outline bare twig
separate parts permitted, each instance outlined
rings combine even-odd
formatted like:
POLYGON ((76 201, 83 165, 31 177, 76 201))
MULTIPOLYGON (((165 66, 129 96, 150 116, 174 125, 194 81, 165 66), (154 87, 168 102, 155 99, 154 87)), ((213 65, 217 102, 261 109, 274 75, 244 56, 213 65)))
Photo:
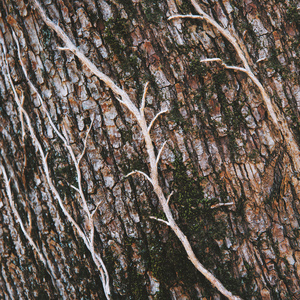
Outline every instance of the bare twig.
POLYGON ((164 150, 164 148, 167 142, 165 141, 159 151, 156 159, 156 164, 158 164, 163 150, 164 150))
POLYGON ((163 110, 158 113, 157 114, 152 120, 149 125, 148 128, 148 132, 150 133, 152 127, 157 118, 162 114, 166 113, 170 110, 166 109, 164 110, 163 110))
POLYGON ((70 185, 71 189, 72 188, 79 193, 80 193, 80 190, 76 187, 74 185, 70 185))
POLYGON ((153 142, 150 135, 150 130, 155 121, 160 114, 167 112, 167 110, 161 112, 157 114, 148 127, 143 112, 138 109, 130 99, 127 93, 116 85, 110 78, 97 69, 97 68, 71 41, 61 28, 49 19, 41 7, 37 0, 33 0, 34 3, 42 18, 47 25, 55 31, 58 36, 64 43, 66 48, 74 53, 85 66, 111 89, 118 97, 119 102, 126 106, 136 119, 141 129, 144 139, 149 159, 150 171, 150 176, 140 171, 134 171, 128 174, 126 177, 136 173, 140 173, 146 177, 152 184, 166 217, 167 221, 161 220, 172 229, 182 243, 189 258, 196 268, 224 295, 231 299, 240 299, 232 295, 213 274, 208 271, 197 259, 187 238, 180 229, 176 223, 159 182, 158 176, 157 159, 154 149, 153 142))
POLYGON ((76 169, 77 176, 78 188, 72 186, 80 195, 84 209, 92 226, 89 236, 86 236, 79 226, 64 206, 64 202, 58 192, 52 181, 47 161, 48 152, 45 156, 45 154, 42 147, 36 136, 28 114, 24 109, 19 98, 10 76, 8 65, 7 66, 7 75, 14 94, 14 99, 17 104, 19 109, 25 117, 28 128, 32 139, 40 154, 45 175, 51 190, 58 202, 64 214, 68 220, 75 228, 77 232, 82 239, 92 255, 93 260, 100 272, 102 282, 105 294, 107 299, 110 299, 110 295, 109 278, 107 270, 102 260, 100 255, 96 255, 94 251, 93 238, 94 240, 94 228, 93 221, 91 217, 83 191, 81 181, 81 171, 79 165, 86 148, 87 138, 90 132, 93 121, 92 119, 91 125, 87 133, 84 144, 84 148, 78 160, 77 160, 73 150, 69 143, 65 126, 63 129, 64 134, 61 134, 54 124, 41 96, 28 77, 25 67, 22 62, 19 43, 13 31, 13 36, 15 40, 17 47, 19 60, 28 83, 35 93, 40 101, 41 105, 45 112, 52 127, 59 137, 63 142, 68 150, 76 169))
POLYGON ((96 212, 100 206, 101 204, 101 200, 97 205, 95 209, 93 210, 91 214, 91 218, 93 218, 96 212))
POLYGON ((249 56, 246 49, 232 33, 228 30, 219 25, 215 20, 203 11, 199 5, 196 0, 190 0, 196 11, 198 12, 199 16, 189 15, 184 16, 182 15, 175 15, 170 17, 169 20, 177 18, 185 18, 202 19, 211 25, 221 33, 231 44, 234 48, 243 65, 243 68, 237 67, 231 67, 224 64, 227 69, 231 69, 241 71, 247 74, 259 90, 270 117, 275 127, 281 134, 288 152, 293 162, 295 169, 300 173, 300 152, 299 147, 292 132, 289 127, 287 122, 285 118, 281 113, 277 106, 272 101, 265 89, 259 80, 254 74, 251 69, 247 59, 249 56))
POLYGON ((142 175, 153 185, 153 183, 151 179, 147 174, 142 171, 136 170, 135 170, 131 172, 126 175, 125 174, 125 178, 129 177, 130 176, 138 173, 142 175))
POLYGON ((165 220, 152 216, 149 217, 149 218, 163 223, 167 225, 168 226, 170 226, 169 222, 168 222, 165 220))
POLYGON ((168 205, 171 197, 174 193, 174 191, 172 191, 169 195, 167 199, 167 203, 168 205))
POLYGON ((189 19, 203 19, 204 17, 200 15, 172 15, 174 16, 170 16, 168 19, 169 21, 175 19, 186 19, 184 18, 189 19))
POLYGON ((212 209, 224 206, 231 206, 235 204, 234 202, 229 202, 227 203, 219 203, 211 206, 210 208, 212 209))
POLYGON ((142 99, 140 110, 141 114, 144 115, 144 110, 146 101, 146 97, 148 89, 149 82, 148 81, 145 85, 142 99))
POLYGON ((86 150, 87 144, 87 140, 93 124, 95 117, 93 114, 92 119, 92 120, 89 128, 86 134, 86 136, 84 142, 84 148, 82 152, 77 161, 77 164, 80 165, 81 160, 84 155, 84 154, 86 150))
POLYGON ((10 186, 10 183, 11 179, 8 179, 8 177, 5 169, 4 166, 1 166, 2 174, 4 179, 6 191, 8 197, 9 203, 15 217, 17 223, 19 223, 21 229, 26 238, 31 246, 35 251, 37 254, 39 258, 43 263, 46 268, 48 268, 47 263, 43 255, 34 242, 31 237, 26 230, 22 220, 15 206, 10 186))
POLYGON ((263 61, 267 60, 267 57, 265 57, 258 59, 256 62, 256 64, 263 61))

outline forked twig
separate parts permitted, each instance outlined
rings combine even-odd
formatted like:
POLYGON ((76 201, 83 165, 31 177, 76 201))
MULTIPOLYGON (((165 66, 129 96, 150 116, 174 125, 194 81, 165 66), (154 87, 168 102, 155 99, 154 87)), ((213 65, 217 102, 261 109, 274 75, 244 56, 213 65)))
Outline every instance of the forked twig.
POLYGON ((149 217, 149 218, 163 223, 167 225, 168 226, 170 226, 169 222, 168 222, 165 220, 152 216, 149 217))
POLYGON ((188 239, 187 238, 178 226, 174 219, 166 198, 160 185, 158 177, 157 158, 155 154, 153 143, 150 135, 150 131, 157 117, 163 113, 167 112, 167 110, 163 110, 157 114, 148 126, 143 112, 146 95, 146 89, 145 89, 142 101, 141 110, 136 107, 134 103, 130 100, 129 95, 122 89, 117 86, 110 78, 100 71, 98 69, 71 41, 61 28, 48 18, 43 10, 37 0, 33 0, 33 1, 43 20, 50 28, 54 30, 60 39, 64 42, 65 46, 59 49, 72 51, 77 57, 88 69, 108 86, 117 96, 118 101, 127 107, 130 112, 134 115, 141 129, 144 138, 149 160, 150 172, 150 176, 140 171, 134 171, 126 175, 126 177, 136 173, 140 173, 146 177, 151 183, 161 205, 167 221, 162 221, 172 229, 179 239, 184 247, 188 257, 196 268, 224 295, 231 299, 240 299, 232 295, 232 293, 227 290, 218 279, 203 266, 196 257, 188 239))
POLYGON ((143 95, 141 104, 140 111, 142 115, 144 114, 144 110, 146 101, 146 97, 148 89, 149 82, 148 81, 145 85, 143 95))
POLYGON ((28 241, 30 245, 35 251, 37 254, 39 258, 43 263, 48 270, 48 266, 46 261, 43 255, 36 245, 31 237, 26 230, 22 220, 15 206, 11 190, 10 184, 11 178, 9 180, 6 171, 4 167, 5 166, 1 166, 2 174, 4 179, 6 192, 8 197, 9 203, 15 217, 17 223, 19 224, 22 231, 28 241))
POLYGON ((152 127, 155 122, 159 116, 163 114, 168 112, 170 110, 166 109, 164 110, 163 110, 156 114, 157 115, 153 118, 148 127, 148 132, 150 133, 152 127))
POLYGON ((153 185, 152 179, 145 173, 143 171, 135 170, 131 172, 124 176, 126 178, 135 174, 140 174, 142 175, 153 185))
MULTIPOLYGON (((252 71, 246 57, 249 57, 245 47, 242 46, 237 38, 226 29, 221 26, 210 16, 203 11, 199 5, 196 0, 190 0, 196 11, 198 12, 199 16, 191 15, 174 15, 168 18, 170 20, 180 18, 185 18, 202 19, 211 25, 221 33, 231 44, 234 48, 243 65, 243 68, 238 67, 234 66, 228 66, 222 62, 222 63, 227 69, 231 69, 239 71, 246 73, 259 90, 270 117, 276 129, 280 132, 282 136, 289 154, 297 171, 300 172, 300 152, 299 147, 292 132, 289 127, 287 122, 285 118, 281 113, 276 104, 273 104, 271 99, 262 84, 252 71)), ((221 59, 206 59, 206 61, 215 61, 221 59)))
POLYGON ((219 203, 215 204, 210 207, 212 209, 224 206, 231 206, 236 204, 233 202, 229 202, 227 203, 219 203))
POLYGON ((81 181, 81 171, 79 165, 86 149, 87 139, 93 123, 93 119, 90 128, 88 129, 84 144, 84 148, 78 160, 77 160, 73 150, 69 143, 65 126, 63 129, 64 134, 61 134, 54 124, 41 96, 28 77, 25 67, 22 61, 19 43, 13 31, 13 36, 15 40, 17 47, 19 60, 27 81, 29 85, 36 94, 47 116, 51 126, 65 145, 68 150, 76 169, 77 176, 78 188, 72 186, 80 195, 84 209, 92 226, 88 237, 85 234, 67 210, 62 199, 52 181, 47 161, 48 153, 45 155, 42 147, 35 133, 29 116, 23 107, 10 76, 8 66, 7 64, 8 75, 7 75, 14 94, 14 99, 17 104, 19 109, 25 117, 28 129, 29 129, 30 135, 41 157, 43 167, 46 178, 51 190, 58 202, 64 214, 68 220, 74 227, 79 235, 83 240, 92 255, 93 260, 100 272, 102 282, 105 294, 107 299, 110 299, 110 295, 109 278, 107 270, 100 255, 96 255, 94 251, 94 230, 93 221, 91 217, 83 191, 81 181))

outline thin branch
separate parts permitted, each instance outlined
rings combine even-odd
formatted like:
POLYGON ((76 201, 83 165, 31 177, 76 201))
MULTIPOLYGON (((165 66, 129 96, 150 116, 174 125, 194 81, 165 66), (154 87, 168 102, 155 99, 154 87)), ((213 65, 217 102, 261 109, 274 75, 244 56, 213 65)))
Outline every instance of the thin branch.
POLYGON ((80 190, 76 187, 74 185, 70 185, 70 187, 77 191, 79 194, 80 192, 80 190))
POLYGON ((146 97, 148 89, 149 82, 147 82, 144 87, 144 90, 141 104, 140 111, 142 115, 143 117, 144 115, 144 110, 146 101, 146 97))
POLYGON ((125 176, 124 177, 126 178, 130 176, 138 173, 142 175, 153 185, 153 181, 151 179, 147 174, 142 171, 136 170, 135 170, 131 172, 125 176))
POLYGON ((68 144, 64 137, 63 136, 59 131, 54 124, 50 115, 40 94, 29 78, 24 64, 22 59, 21 54, 19 42, 14 31, 15 30, 12 30, 12 34, 14 39, 17 46, 17 48, 18 58, 24 74, 27 81, 30 87, 36 94, 38 99, 39 99, 40 103, 43 108, 52 127, 58 136, 67 144, 68 144))
POLYGON ((169 21, 175 19, 179 19, 177 18, 183 19, 187 18, 192 19, 203 19, 204 17, 200 15, 173 15, 168 18, 169 21))
POLYGON ((167 109, 165 110, 163 110, 158 113, 152 120, 148 127, 148 133, 150 133, 152 127, 157 118, 162 114, 169 112, 169 110, 167 109))
POLYGON ((149 218, 163 223, 167 225, 168 226, 170 226, 170 223, 162 219, 152 216, 149 217, 149 218))
POLYGON ((46 14, 37 0, 32 0, 35 7, 38 11, 43 20, 51 29, 55 31, 59 38, 64 42, 65 46, 60 48, 63 50, 68 50, 72 52, 88 69, 102 81, 117 95, 121 97, 122 102, 120 101, 123 104, 136 116, 139 116, 139 111, 132 101, 130 99, 127 93, 115 84, 112 79, 99 70, 75 45, 61 28, 51 20, 47 16, 46 14))
POLYGON ((19 223, 21 229, 26 238, 31 246, 36 252, 38 255, 40 260, 42 261, 46 268, 48 268, 47 263, 44 257, 26 230, 22 220, 15 206, 13 199, 11 190, 10 185, 11 178, 9 179, 8 179, 6 171, 4 167, 5 166, 1 166, 2 174, 4 179, 6 190, 7 195, 8 197, 9 203, 15 217, 17 223, 19 223))
POLYGON ((159 151, 156 159, 156 164, 158 165, 162 152, 163 151, 165 146, 167 143, 166 141, 165 141, 159 151))
POLYGON ((93 114, 92 119, 92 120, 89 128, 86 134, 86 136, 84 142, 84 148, 82 152, 77 161, 78 166, 79 165, 83 156, 84 156, 86 150, 87 144, 87 140, 91 130, 95 117, 93 114))
POLYGON ((206 58, 208 59, 203 59, 199 61, 202 62, 220 62, 222 66, 223 66, 227 69, 230 69, 243 72, 249 75, 250 77, 249 71, 246 69, 241 67, 233 66, 229 66, 223 62, 224 61, 219 58, 206 58))
POLYGON ((200 62, 221 62, 223 65, 223 61, 219 58, 207 58, 205 59, 201 59, 200 62))
POLYGON ((224 206, 231 206, 235 204, 234 202, 229 202, 227 203, 219 203, 211 206, 210 208, 212 209, 224 206))
POLYGON ((267 60, 267 57, 265 57, 258 59, 256 62, 257 65, 260 61, 261 62, 267 60))
POLYGON ((288 152, 293 162, 295 168, 299 173, 300 169, 300 151, 299 146, 296 141, 293 133, 289 127, 284 115, 280 111, 276 105, 272 101, 262 84, 252 71, 248 62, 250 59, 249 55, 247 52, 247 48, 241 43, 237 37, 228 30, 219 25, 215 20, 203 11, 199 5, 196 0, 190 0, 196 11, 198 12, 199 16, 185 16, 177 15, 173 18, 195 18, 204 19, 207 23, 211 25, 221 33, 221 35, 229 41, 234 48, 238 56, 242 62, 244 68, 234 67, 227 67, 228 69, 232 69, 244 72, 247 74, 259 90, 271 120, 275 127, 281 134, 286 146, 288 152))
POLYGON ((167 199, 167 203, 168 205, 171 197, 174 193, 174 191, 172 191, 169 195, 167 199))
MULTIPOLYGON (((25 127, 24 122, 22 109, 19 109, 20 118, 22 133, 22 140, 24 143, 25 133, 25 127)), ((21 99, 20 104, 21 102, 21 107, 23 108, 25 98, 23 93, 21 93, 21 99)))
POLYGON ((101 205, 101 201, 100 200, 96 207, 92 212, 91 214, 91 218, 93 218, 96 212, 100 206, 101 205))
POLYGON ((45 163, 47 163, 47 160, 50 152, 47 152, 44 158, 45 163))
POLYGON ((63 51, 72 51, 72 49, 64 47, 57 47, 56 49, 63 51))

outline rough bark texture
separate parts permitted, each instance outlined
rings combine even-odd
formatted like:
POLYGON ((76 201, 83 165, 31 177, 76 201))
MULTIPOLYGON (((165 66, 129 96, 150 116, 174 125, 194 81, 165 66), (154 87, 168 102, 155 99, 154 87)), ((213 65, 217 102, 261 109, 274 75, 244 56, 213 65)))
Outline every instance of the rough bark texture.
MULTIPOLYGON (((107 75, 126 91, 137 106, 142 100, 144 83, 150 81, 145 111, 148 121, 166 106, 171 111, 157 120, 151 134, 157 150, 167 140, 160 165, 160 179, 166 195, 174 191, 170 204, 174 216, 191 243, 197 257, 231 292, 245 299, 300 299, 300 217, 298 173, 280 135, 267 114, 259 92, 246 74, 225 70, 219 63, 201 64, 200 59, 220 57, 226 64, 239 66, 240 62, 232 46, 211 26, 200 20, 166 20, 173 14, 198 14, 188 1, 112 0, 85 0, 77 1, 45 0, 42 4, 51 20, 58 22, 74 43, 107 75), (235 205, 216 205, 231 202, 235 205)), ((67 131, 74 153, 81 154, 86 132, 94 115, 95 119, 87 144, 86 153, 81 162, 84 190, 91 211, 101 202, 95 217, 95 248, 102 256, 109 272, 112 299, 218 299, 222 298, 191 264, 178 240, 166 225, 148 218, 152 216, 163 218, 161 209, 151 186, 142 176, 123 178, 131 171, 137 169, 148 173, 147 155, 140 130, 132 116, 117 100, 111 91, 85 68, 72 53, 56 49, 63 44, 42 20, 31 4, 21 0, 0 0, 0 27, 7 50, 7 59, 15 87, 25 95, 24 108, 30 117, 38 138, 47 153, 52 177, 67 209, 83 230, 88 228, 76 191, 69 186, 76 186, 75 167, 61 141, 53 130, 39 102, 26 82, 19 61, 12 33, 13 28, 20 43, 22 57, 30 78, 43 97, 51 116, 62 132, 67 131)), ((9 202, 4 180, 0 184, 0 299, 105 299, 100 278, 89 252, 76 232, 64 216, 47 183, 40 158, 26 128, 23 142, 19 110, 14 100, 10 84, 1 73, 0 78, 0 164, 4 166, 9 177, 15 206, 28 232, 52 267, 57 279, 55 283, 22 232, 9 202)), ((300 8, 297 1, 279 0, 262 1, 204 0, 197 3, 221 25, 230 29, 249 52, 248 63, 288 123, 295 136, 296 141, 300 141, 300 50, 300 8)), ((1 55, 1 69, 5 65, 1 55)))

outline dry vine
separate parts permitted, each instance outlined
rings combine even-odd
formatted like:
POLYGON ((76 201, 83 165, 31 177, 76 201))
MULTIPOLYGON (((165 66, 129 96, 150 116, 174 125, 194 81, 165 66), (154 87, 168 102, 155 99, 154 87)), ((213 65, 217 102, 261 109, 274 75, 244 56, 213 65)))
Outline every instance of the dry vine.
POLYGON ((169 206, 169 201, 172 193, 166 198, 159 183, 158 170, 158 165, 165 143, 163 145, 159 151, 158 155, 155 154, 153 142, 150 135, 150 131, 154 123, 160 115, 167 112, 167 110, 160 111, 152 120, 148 126, 146 120, 144 113, 148 84, 145 85, 144 92, 141 103, 140 108, 136 107, 126 92, 115 84, 110 78, 100 71, 97 68, 72 42, 69 38, 59 26, 49 19, 39 3, 35 0, 33 0, 34 6, 38 11, 43 20, 51 29, 55 31, 58 36, 64 43, 64 46, 57 49, 64 51, 71 51, 88 69, 108 86, 114 93, 117 97, 117 100, 126 107, 132 113, 140 127, 144 138, 149 159, 149 163, 150 175, 138 170, 135 170, 128 174, 127 177, 134 174, 142 174, 152 185, 167 220, 159 219, 155 217, 150 217, 151 219, 155 219, 162 222, 171 228, 179 239, 184 247, 188 257, 196 268, 204 275, 206 279, 210 281, 212 285, 218 289, 218 291, 231 300, 237 300, 242 298, 235 296, 223 286, 221 282, 199 262, 193 251, 189 241, 176 223, 169 206))
MULTIPOLYGON (((78 188, 71 185, 71 187, 77 191, 80 197, 80 202, 86 215, 89 225, 85 232, 70 214, 64 204, 63 200, 53 182, 47 160, 49 152, 46 155, 35 133, 32 123, 28 114, 23 108, 24 98, 22 91, 21 92, 21 100, 18 94, 11 78, 8 64, 6 60, 6 48, 4 42, 1 41, 3 52, 3 59, 6 70, 6 76, 14 94, 14 100, 18 107, 20 120, 22 128, 22 139, 25 134, 24 116, 31 137, 41 158, 42 164, 46 178, 51 191, 57 200, 62 211, 68 220, 74 227, 86 246, 90 252, 93 260, 99 271, 105 295, 107 299, 110 299, 109 275, 100 254, 95 252, 94 245, 94 222, 93 218, 99 205, 91 212, 88 207, 82 187, 80 163, 84 155, 86 149, 88 137, 93 123, 93 119, 85 137, 83 150, 77 159, 69 142, 65 127, 62 135, 56 126, 55 126, 40 94, 30 80, 22 60, 19 43, 14 32, 12 34, 17 46, 18 56, 19 61, 26 79, 30 87, 36 95, 48 119, 51 126, 65 146, 75 166, 78 188)), ((1 167, 3 176, 4 177, 6 192, 8 196, 10 205, 17 221, 20 225, 22 231, 32 247, 37 253, 40 259, 48 270, 50 269, 49 264, 26 230, 14 204, 10 187, 10 181, 7 176, 5 169, 2 165, 1 167)), ((53 272, 50 271, 51 277, 54 277, 53 272)))
POLYGON ((220 62, 225 68, 246 73, 259 90, 272 122, 277 130, 280 132, 286 148, 292 161, 297 174, 300 174, 300 152, 299 147, 291 131, 285 118, 281 113, 276 105, 272 101, 262 84, 252 71, 248 62, 249 55, 246 49, 239 40, 228 30, 219 25, 214 19, 204 12, 195 0, 190 1, 199 15, 174 15, 168 18, 169 20, 178 19, 199 19, 204 20, 211 25, 221 33, 221 35, 229 41, 234 48, 244 67, 233 66, 229 66, 223 62, 220 58, 209 58, 201 60, 201 62, 220 62))

